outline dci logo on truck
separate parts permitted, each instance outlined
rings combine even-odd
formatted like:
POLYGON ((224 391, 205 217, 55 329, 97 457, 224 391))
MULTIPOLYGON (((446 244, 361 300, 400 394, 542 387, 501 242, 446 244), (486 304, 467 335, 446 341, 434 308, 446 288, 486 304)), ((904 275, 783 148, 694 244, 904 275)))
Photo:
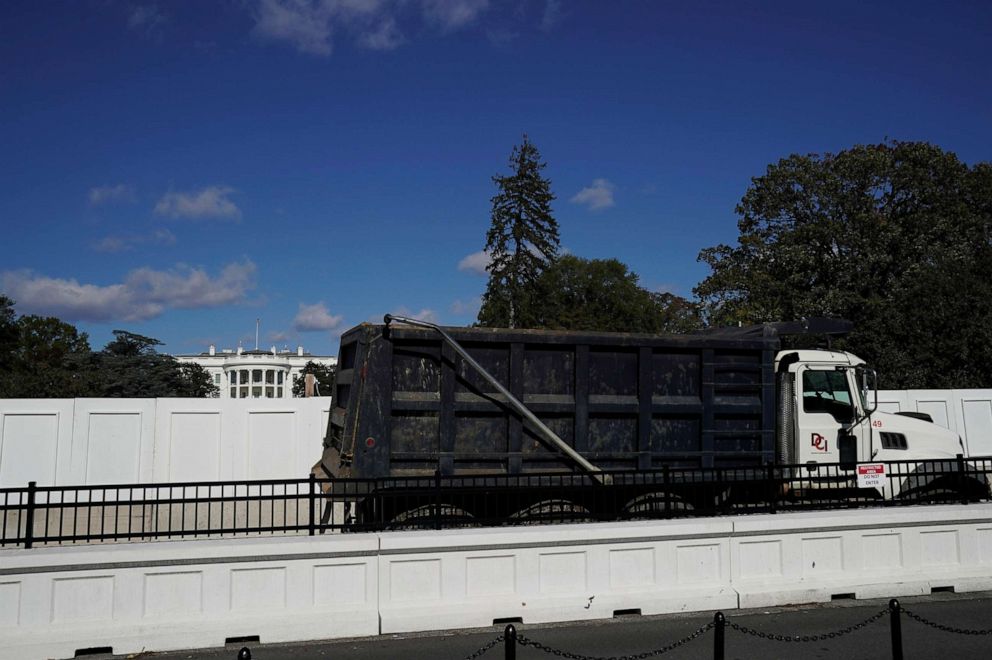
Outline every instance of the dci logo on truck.
POLYGON ((826 453, 828 450, 828 441, 823 435, 816 433, 812 433, 811 438, 811 446, 813 451, 826 453))

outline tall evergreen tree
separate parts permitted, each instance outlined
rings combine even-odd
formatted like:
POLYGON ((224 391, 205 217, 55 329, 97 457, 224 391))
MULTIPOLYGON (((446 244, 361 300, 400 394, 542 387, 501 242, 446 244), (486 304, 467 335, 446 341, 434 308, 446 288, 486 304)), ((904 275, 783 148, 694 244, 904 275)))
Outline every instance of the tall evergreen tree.
POLYGON ((513 148, 509 163, 512 173, 507 176, 493 176, 498 191, 492 199, 491 226, 487 234, 486 250, 490 257, 489 279, 478 318, 480 325, 492 327, 527 327, 537 321, 533 311, 536 307, 535 283, 542 273, 557 260, 559 247, 558 225, 552 214, 551 203, 555 198, 551 190, 551 182, 541 175, 545 166, 537 149, 525 134, 522 144, 513 148))

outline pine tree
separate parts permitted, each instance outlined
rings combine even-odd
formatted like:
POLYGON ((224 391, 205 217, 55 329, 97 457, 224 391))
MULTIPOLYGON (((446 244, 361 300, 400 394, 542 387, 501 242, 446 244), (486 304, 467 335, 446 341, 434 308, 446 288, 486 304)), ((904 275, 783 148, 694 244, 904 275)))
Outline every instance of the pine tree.
POLYGON ((527 327, 535 322, 536 316, 531 311, 537 303, 534 285, 538 278, 558 257, 559 243, 558 225, 552 214, 551 203, 555 198, 551 190, 551 182, 540 174, 545 166, 536 147, 524 135, 522 144, 514 147, 510 159, 511 175, 492 177, 498 191, 492 199, 491 226, 487 234, 486 250, 490 257, 489 279, 478 318, 480 325, 492 327, 527 327))

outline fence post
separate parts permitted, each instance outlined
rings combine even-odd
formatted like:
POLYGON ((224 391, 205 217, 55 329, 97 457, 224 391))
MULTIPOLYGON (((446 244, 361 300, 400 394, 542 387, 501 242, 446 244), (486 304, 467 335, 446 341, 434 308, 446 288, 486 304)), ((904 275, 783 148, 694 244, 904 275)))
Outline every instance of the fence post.
POLYGON ((901 631, 901 621, 900 619, 901 607, 898 600, 893 598, 889 601, 890 619, 890 626, 892 653, 893 660, 903 660, 903 655, 901 631))
POLYGON ((766 467, 766 480, 768 485, 769 493, 770 513, 777 513, 777 500, 779 490, 775 481, 775 476, 774 472, 775 468, 774 464, 768 463, 766 467))
POLYGON ((310 536, 314 536, 316 528, 316 493, 315 489, 316 485, 316 476, 312 471, 309 476, 309 493, 308 497, 309 501, 309 517, 308 532, 310 536))
POLYGON ((966 473, 967 467, 965 463, 963 454, 959 453, 956 456, 959 478, 961 485, 960 492, 962 504, 969 504, 968 489, 966 488, 967 482, 967 475, 966 473))
POLYGON ((664 505, 665 513, 665 518, 667 519, 671 517, 671 499, 670 476, 669 467, 666 463, 663 467, 663 491, 665 495, 664 505))
POLYGON ((516 660, 516 650, 517 634, 515 628, 512 624, 508 624, 505 629, 504 634, 504 656, 505 660, 516 660))
POLYGON ((439 468, 435 472, 435 489, 434 512, 434 529, 438 530, 442 528, 441 521, 441 473, 439 468))
POLYGON ((725 618, 722 612, 718 611, 714 616, 715 631, 714 640, 714 652, 713 656, 714 660, 725 660, 725 618))
POLYGON ((25 526, 24 547, 29 550, 33 545, 33 533, 35 506, 36 488, 38 484, 34 481, 30 481, 27 490, 27 498, 25 516, 25 526))

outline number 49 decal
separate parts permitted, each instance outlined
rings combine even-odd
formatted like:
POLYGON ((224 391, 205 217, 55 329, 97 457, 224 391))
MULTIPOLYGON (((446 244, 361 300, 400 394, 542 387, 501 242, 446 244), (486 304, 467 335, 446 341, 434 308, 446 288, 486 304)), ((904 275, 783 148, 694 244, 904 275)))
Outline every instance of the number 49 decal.
POLYGON ((871 425, 875 428, 881 428, 883 427, 883 423, 881 420, 877 419, 872 421, 871 425))

